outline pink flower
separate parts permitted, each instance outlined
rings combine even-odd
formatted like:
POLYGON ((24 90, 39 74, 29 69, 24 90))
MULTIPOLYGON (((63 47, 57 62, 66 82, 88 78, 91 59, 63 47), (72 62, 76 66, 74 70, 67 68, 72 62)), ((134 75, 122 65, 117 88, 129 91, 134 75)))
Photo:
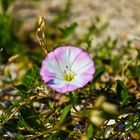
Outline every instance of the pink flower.
POLYGON ((63 46, 65 47, 60 47, 49 53, 44 60, 43 59, 42 66, 40 72, 40 74, 44 82, 50 87, 56 91, 61 93, 65 93, 69 91, 73 91, 84 86, 90 81, 93 79, 93 76, 95 72, 94 63, 92 59, 86 51, 85 53, 82 49, 70 46, 63 46))

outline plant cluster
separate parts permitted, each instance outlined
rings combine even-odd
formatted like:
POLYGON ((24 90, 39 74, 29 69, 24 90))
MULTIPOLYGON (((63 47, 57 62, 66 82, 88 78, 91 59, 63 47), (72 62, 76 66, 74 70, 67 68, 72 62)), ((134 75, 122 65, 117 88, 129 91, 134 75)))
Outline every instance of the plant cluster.
MULTIPOLYGON (((76 36, 75 33, 78 23, 73 23, 68 26, 63 27, 61 23, 65 23, 70 16, 71 2, 72 1, 68 0, 66 6, 52 22, 48 24, 44 18, 39 21, 37 26, 34 31, 37 31, 37 35, 39 43, 34 42, 29 34, 24 41, 17 37, 15 34, 22 22, 6 15, 6 12, 0 13, 0 28, 1 26, 0 37, 0 90, 0 135, 2 140, 55 140, 94 140, 107 139, 111 140, 132 139, 140 140, 140 85, 140 49, 135 42, 139 42, 139 40, 127 40, 124 44, 118 39, 114 39, 110 36, 108 36, 99 43, 98 43, 96 47, 91 47, 94 42, 94 38, 98 38, 106 29, 109 23, 102 23, 101 19, 97 17, 93 20, 93 24, 89 28, 86 34, 80 36, 76 36), (87 52, 91 56, 90 61, 94 60, 95 74, 92 70, 90 74, 94 74, 94 78, 89 78, 85 84, 73 90, 67 90, 67 92, 60 93, 55 87, 46 85, 49 84, 53 84, 54 81, 45 79, 47 84, 43 82, 40 75, 41 64, 46 55, 55 50, 62 46, 77 46, 87 52), (131 54, 133 51, 136 55, 131 54)), ((68 70, 67 70, 63 77, 68 82, 73 80, 75 75, 68 70)), ((5 12, 9 3, 2 1, 5 10, 5 12)), ((76 69, 80 64, 76 63, 76 69)), ((43 73, 42 77, 47 75, 43 73)), ((83 57, 83 61, 87 58, 83 57)), ((87 65, 82 69, 86 69, 87 65)))

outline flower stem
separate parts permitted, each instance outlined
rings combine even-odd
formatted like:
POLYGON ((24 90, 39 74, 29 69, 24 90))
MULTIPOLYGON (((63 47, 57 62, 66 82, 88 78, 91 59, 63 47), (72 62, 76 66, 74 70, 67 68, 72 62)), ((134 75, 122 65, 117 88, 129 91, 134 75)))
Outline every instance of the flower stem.
POLYGON ((53 131, 58 129, 59 128, 60 130, 61 126, 59 125, 57 125, 47 130, 40 133, 36 135, 34 135, 26 139, 27 140, 31 140, 44 135, 49 133, 53 131))

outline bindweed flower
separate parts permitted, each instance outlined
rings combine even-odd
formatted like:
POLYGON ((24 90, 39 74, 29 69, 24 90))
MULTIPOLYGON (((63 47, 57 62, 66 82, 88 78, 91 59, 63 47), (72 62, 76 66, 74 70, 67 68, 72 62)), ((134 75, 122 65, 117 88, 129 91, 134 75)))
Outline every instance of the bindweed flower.
POLYGON ((70 46, 63 46, 65 47, 60 47, 56 49, 52 52, 48 53, 48 54, 44 60, 43 60, 41 68, 40 73, 41 76, 43 81, 50 87, 56 91, 61 93, 65 93, 69 91, 73 91, 79 88, 81 88, 93 79, 94 71, 95 73, 94 63, 92 59, 86 51, 85 53, 82 49, 70 46))

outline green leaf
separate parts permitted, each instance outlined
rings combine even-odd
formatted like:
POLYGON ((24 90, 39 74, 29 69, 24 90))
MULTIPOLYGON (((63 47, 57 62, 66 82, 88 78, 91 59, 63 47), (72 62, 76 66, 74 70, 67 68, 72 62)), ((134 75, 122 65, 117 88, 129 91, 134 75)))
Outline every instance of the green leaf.
POLYGON ((52 110, 54 110, 54 103, 50 102, 48 102, 49 108, 52 110))
POLYGON ((59 28, 62 33, 63 33, 62 37, 64 38, 68 37, 72 34, 73 34, 77 26, 77 23, 72 23, 71 25, 64 28, 59 28))
POLYGON ((87 135, 88 139, 91 139, 93 137, 94 129, 92 124, 90 123, 87 130, 87 135))
POLYGON ((131 65, 133 66, 129 66, 129 68, 131 72, 133 77, 138 78, 140 77, 140 65, 131 65))
POLYGON ((30 70, 28 70, 24 76, 22 80, 22 81, 26 86, 30 87, 32 84, 32 71, 30 70))
POLYGON ((20 111, 21 115, 24 120, 30 127, 38 130, 42 129, 42 126, 39 115, 35 110, 33 107, 22 107, 22 109, 20 111))
POLYGON ((128 104, 129 102, 130 104, 129 97, 128 93, 123 90, 121 92, 121 99, 120 104, 123 106, 128 104))
POLYGON ((70 104, 75 105, 73 104, 77 103, 78 99, 78 95, 74 92, 70 94, 69 93, 70 99, 70 104))
POLYGON ((24 140, 24 138, 22 134, 18 133, 17 132, 16 139, 17 140, 24 140))
POLYGON ((72 105, 69 105, 64 108, 62 113, 60 117, 60 121, 59 121, 61 125, 66 119, 66 118, 70 112, 70 110, 72 107, 72 105))
POLYGON ((21 84, 18 85, 14 87, 16 88, 16 89, 20 91, 20 92, 25 94, 26 92, 27 94, 28 89, 25 85, 21 84))
POLYGON ((118 56, 114 56, 111 61, 111 65, 113 68, 115 70, 120 67, 120 58, 118 56))
POLYGON ((105 67, 100 68, 96 73, 95 73, 93 82, 95 82, 99 79, 98 78, 102 77, 101 76, 105 71, 105 67))
POLYGON ((117 82, 117 87, 116 88, 120 102, 121 105, 124 106, 128 104, 129 102, 130 104, 130 95, 129 95, 127 90, 123 82, 119 80, 117 82))
POLYGON ((38 67, 34 67, 34 68, 28 70, 24 76, 22 80, 22 81, 28 88, 32 88, 30 87, 33 86, 39 78, 40 77, 39 74, 39 68, 38 67))

